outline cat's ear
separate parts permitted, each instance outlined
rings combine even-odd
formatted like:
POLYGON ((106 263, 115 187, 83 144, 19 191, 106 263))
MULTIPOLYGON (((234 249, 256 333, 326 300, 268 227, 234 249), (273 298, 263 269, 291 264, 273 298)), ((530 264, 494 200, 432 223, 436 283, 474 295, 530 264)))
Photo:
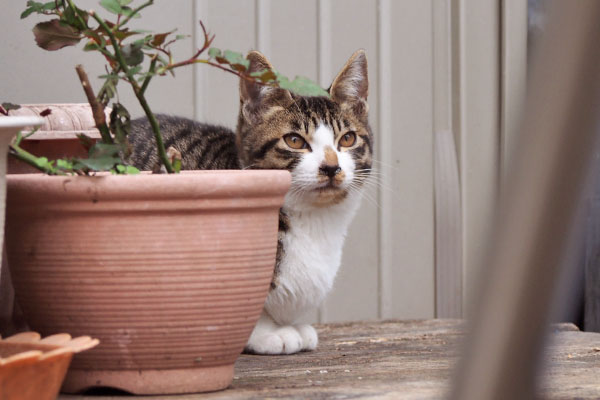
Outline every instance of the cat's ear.
POLYGON ((367 59, 364 49, 359 49, 351 56, 334 80, 329 90, 330 95, 332 99, 343 107, 350 107, 356 113, 360 115, 362 114, 366 115, 368 111, 367 96, 368 98, 368 78, 367 59))
MULTIPOLYGON (((267 116, 275 111, 286 108, 293 102, 292 96, 288 90, 259 84, 251 82, 242 78, 240 80, 240 89, 241 111, 245 119, 249 122, 255 122, 267 116)), ((250 63, 248 70, 249 73, 267 70, 273 70, 273 67, 263 54, 257 51, 252 51, 246 56, 250 63)))

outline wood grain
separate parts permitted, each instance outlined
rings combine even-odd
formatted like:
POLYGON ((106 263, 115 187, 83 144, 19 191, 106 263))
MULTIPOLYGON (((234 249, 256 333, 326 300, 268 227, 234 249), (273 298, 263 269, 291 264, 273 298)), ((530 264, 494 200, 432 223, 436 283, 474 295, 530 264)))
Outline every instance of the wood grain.
MULTIPOLYGON (((237 362, 233 385, 225 391, 202 395, 202 399, 328 399, 370 398, 395 399, 441 399, 448 391, 453 373, 452 369, 460 354, 460 344, 465 336, 465 323, 460 320, 438 320, 363 322, 321 325, 317 327, 321 340, 318 351, 288 356, 268 356, 242 355, 237 362)), ((548 362, 541 389, 542 397, 546 399, 572 398, 591 399, 600 397, 600 334, 579 332, 573 324, 563 324, 553 327, 552 342, 545 357, 548 362)), ((58 400, 126 400, 118 396, 75 396, 61 395, 58 400)), ((167 400, 186 400, 197 399, 198 395, 160 396, 167 400)))

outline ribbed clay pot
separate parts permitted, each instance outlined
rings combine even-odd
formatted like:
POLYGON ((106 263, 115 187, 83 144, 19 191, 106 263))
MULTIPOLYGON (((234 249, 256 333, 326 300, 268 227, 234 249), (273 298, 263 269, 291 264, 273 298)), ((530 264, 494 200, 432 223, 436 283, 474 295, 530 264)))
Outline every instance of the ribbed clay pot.
POLYGON ((83 177, 79 176, 10 175, 7 179, 7 240, 8 258, 17 298, 31 328, 45 335, 66 331, 73 335, 90 335, 101 340, 99 346, 75 357, 62 390, 71 393, 97 386, 114 387, 138 394, 187 393, 226 388, 232 380, 234 363, 244 346, 261 312, 273 273, 276 251, 279 207, 290 184, 290 174, 285 171, 197 171, 171 175, 144 175, 83 177))
MULTIPOLYGON (((42 123, 41 127, 34 134, 23 140, 21 144, 22 148, 37 156, 44 156, 51 160, 60 158, 79 157, 87 157, 88 153, 77 137, 78 134, 83 134, 95 141, 100 139, 100 132, 96 129, 90 105, 86 103, 58 104, 22 104, 19 109, 9 111, 9 116, 38 117, 42 111, 49 109, 51 113, 40 119, 42 123)), ((35 173, 39 170, 11 157, 8 161, 8 173, 35 173)), ((110 109, 106 109, 106 116, 108 122, 110 114, 110 109)))

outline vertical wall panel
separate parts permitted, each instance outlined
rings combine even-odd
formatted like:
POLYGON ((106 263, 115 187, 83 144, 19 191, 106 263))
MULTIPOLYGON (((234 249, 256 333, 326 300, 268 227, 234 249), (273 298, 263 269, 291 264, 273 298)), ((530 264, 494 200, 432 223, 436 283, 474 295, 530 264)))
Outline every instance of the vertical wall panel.
MULTIPOLYGON (((262 50, 277 69, 289 76, 304 75, 327 87, 350 55, 358 48, 366 48, 369 65, 371 123, 375 136, 376 150, 375 175, 380 184, 369 188, 347 238, 340 273, 330 296, 319 312, 307 316, 307 320, 337 321, 358 319, 432 317, 435 309, 435 293, 434 147, 433 132, 452 126, 460 168, 463 235, 463 279, 471 288, 481 250, 483 233, 495 198, 501 151, 506 155, 512 138, 505 132, 515 116, 516 103, 500 100, 502 92, 507 99, 520 85, 523 69, 521 33, 513 25, 512 10, 517 12, 521 29, 525 7, 510 0, 479 1, 475 0, 253 0, 196 0, 192 2, 159 2, 145 11, 144 25, 161 32, 177 27, 179 34, 194 34, 192 39, 176 43, 173 50, 178 59, 190 56, 201 43, 199 18, 216 36, 213 46, 243 52, 253 49, 262 50), (500 60, 500 12, 504 10, 504 60, 500 60)), ((36 48, 30 31, 37 17, 19 20, 25 2, 7 1, 0 15, 0 33, 5 39, 0 46, 0 101, 18 102, 81 102, 86 101, 73 68, 75 63, 83 63, 92 78, 104 72, 101 66, 95 66, 98 55, 71 48, 49 53, 36 48)), ((235 128, 239 105, 238 78, 217 69, 201 65, 176 71, 176 78, 158 77, 147 94, 154 111, 182 115, 235 128)), ((123 103, 134 104, 133 97, 121 83, 123 103)), ((98 9, 98 0, 81 0, 84 7, 98 9)), ((139 107, 131 106, 133 115, 141 115, 139 107)), ((100 80, 92 79, 97 91, 100 80)))
MULTIPOLYGON (((222 49, 228 49, 244 53, 256 48, 255 37, 255 3, 248 1, 224 0, 215 1, 205 0, 197 0, 196 9, 198 14, 205 12, 205 16, 197 14, 196 19, 202 19, 206 27, 216 35, 213 46, 222 49)), ((235 129, 239 107, 239 78, 233 75, 214 68, 200 64, 197 65, 196 94, 198 100, 196 112, 197 118, 209 123, 221 124, 231 129, 235 129)), ((196 32, 197 42, 200 32, 196 32)))
POLYGON ((432 4, 433 8, 433 75, 434 155, 435 232, 436 317, 447 318, 458 318, 462 317, 463 294, 462 285, 463 281, 462 270, 462 227, 460 182, 458 168, 455 136, 452 131, 452 39, 451 0, 434 0, 432 4))
POLYGON ((483 255, 486 236, 489 228, 498 189, 500 145, 499 130, 499 53, 499 3, 495 1, 459 0, 455 2, 458 36, 458 48, 455 53, 458 59, 455 89, 458 115, 453 122, 455 126, 454 131, 459 134, 461 183, 462 187, 464 280, 464 310, 468 312, 473 299, 483 255))
MULTIPOLYGON (((0 15, 0 35, 5 39, 0 46, 0 102, 9 101, 15 103, 60 103, 85 102, 86 99, 74 68, 76 64, 83 64, 90 78, 95 91, 99 91, 102 81, 96 77, 104 73, 104 58, 98 53, 84 53, 81 48, 83 44, 53 52, 48 52, 37 47, 31 31, 35 23, 51 18, 33 15, 23 20, 18 17, 25 8, 25 1, 8 1, 3 3, 0 15)), ((164 112, 193 117, 193 88, 190 84, 192 77, 192 67, 176 70, 177 79, 167 76, 154 78, 147 93, 148 102, 156 112, 164 112)), ((192 2, 181 2, 179 7, 164 7, 156 6, 145 9, 142 20, 131 20, 131 28, 153 29, 159 32, 166 32, 178 27, 178 34, 192 34, 193 28, 192 2)), ((133 116, 139 116, 143 114, 129 86, 122 82, 118 86, 121 101, 126 104, 133 116)), ((172 47, 174 55, 181 59, 187 58, 193 54, 194 48, 193 38, 177 42, 172 47)), ((86 0, 77 3, 85 8, 97 10, 101 15, 110 15, 98 5, 98 1, 86 0)))
POLYGON ((434 256, 433 199, 433 169, 432 54, 432 5, 430 1, 390 1, 391 31, 391 51, 390 60, 379 60, 391 63, 391 76, 383 76, 382 84, 391 85, 390 111, 387 115, 390 132, 381 138, 382 159, 393 172, 391 183, 395 196, 382 191, 383 201, 382 230, 380 245, 384 256, 382 268, 387 271, 386 280, 391 280, 389 308, 384 310, 383 317, 421 318, 434 316, 434 256))
POLYGON ((501 0, 502 31, 501 76, 501 113, 500 117, 501 161, 502 175, 506 174, 510 164, 516 141, 517 130, 525 92, 527 64, 527 3, 519 0, 501 0))
MULTIPOLYGON (((351 226, 344 248, 342 264, 332 292, 322 309, 323 321, 360 320, 378 318, 378 187, 373 183, 366 186, 366 193, 356 217, 351 226)), ((365 49, 369 65, 369 105, 370 121, 377 143, 383 132, 379 132, 377 117, 378 113, 377 68, 377 11, 375 2, 368 0, 337 0, 331 1, 321 0, 319 10, 319 46, 320 82, 323 87, 328 87, 351 55, 359 48, 365 49)), ((379 178, 375 173, 373 182, 379 178)))
POLYGON ((282 72, 291 79, 296 75, 302 75, 314 79, 318 77, 317 48, 317 0, 311 0, 297 1, 291 0, 268 1, 270 20, 270 37, 268 43, 268 52, 267 56, 271 61, 276 69, 282 72))

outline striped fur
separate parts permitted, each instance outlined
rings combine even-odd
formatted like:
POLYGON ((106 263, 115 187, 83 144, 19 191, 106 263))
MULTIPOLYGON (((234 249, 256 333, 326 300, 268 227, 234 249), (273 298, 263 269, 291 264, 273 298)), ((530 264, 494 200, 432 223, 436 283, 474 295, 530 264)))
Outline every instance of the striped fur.
MULTIPOLYGON (((182 154, 182 169, 186 170, 207 169, 239 169, 240 165, 235 142, 235 136, 232 131, 224 127, 205 124, 183 118, 159 114, 157 116, 166 150, 172 146, 182 154)), ((130 163, 142 170, 155 170, 159 162, 154 139, 150 125, 147 119, 143 117, 132 121, 132 127, 129 137, 132 152, 129 159, 130 163)))
MULTIPOLYGON (((179 118, 160 115, 159 120, 167 148, 172 146, 181 152, 183 169, 285 169, 292 173, 292 185, 280 213, 277 255, 274 276, 263 313, 250 338, 245 351, 263 354, 293 353, 316 348, 318 340, 316 332, 310 325, 298 325, 297 320, 310 309, 318 306, 330 290, 340 264, 342 248, 347 229, 359 205, 363 183, 370 173, 373 150, 373 135, 368 122, 368 90, 367 63, 364 51, 358 50, 348 61, 329 88, 330 97, 302 97, 281 89, 240 80, 240 108, 236 134, 225 128, 202 124, 179 118)), ((133 164, 144 169, 153 169, 158 161, 147 121, 141 118, 132 122, 133 130, 130 136, 133 152, 131 159, 133 164)), ((252 51, 248 56, 251 72, 273 68, 262 54, 252 51)))

